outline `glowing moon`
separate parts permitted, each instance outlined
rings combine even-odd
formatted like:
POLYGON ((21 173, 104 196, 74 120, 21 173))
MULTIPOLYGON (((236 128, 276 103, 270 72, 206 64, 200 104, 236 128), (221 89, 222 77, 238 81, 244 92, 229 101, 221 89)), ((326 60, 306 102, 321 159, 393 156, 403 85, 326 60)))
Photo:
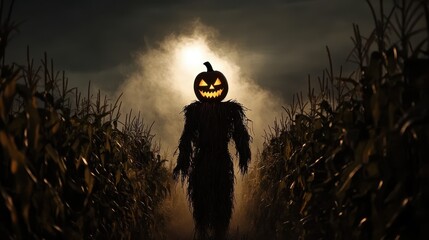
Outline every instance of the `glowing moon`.
POLYGON ((201 60, 203 57, 204 49, 202 45, 201 47, 201 43, 192 43, 188 44, 181 49, 180 56, 181 54, 180 58, 183 59, 183 63, 187 66, 192 66, 196 64, 201 62, 201 60))

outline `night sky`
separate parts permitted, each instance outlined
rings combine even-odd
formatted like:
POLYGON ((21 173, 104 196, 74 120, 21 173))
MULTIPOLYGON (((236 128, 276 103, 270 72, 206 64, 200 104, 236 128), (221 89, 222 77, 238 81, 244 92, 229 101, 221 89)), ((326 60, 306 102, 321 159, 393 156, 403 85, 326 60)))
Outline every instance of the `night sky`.
POLYGON ((372 23, 369 9, 364 1, 348 0, 303 0, 267 1, 255 1, 130 1, 95 0, 88 1, 16 0, 12 19, 23 22, 19 28, 19 33, 14 34, 7 56, 9 61, 23 62, 27 45, 29 45, 32 57, 39 60, 45 51, 55 60, 57 69, 66 71, 72 84, 78 86, 86 86, 90 80, 105 91, 112 92, 122 83, 129 73, 135 71, 135 55, 157 46, 166 36, 186 32, 191 24, 197 21, 216 31, 216 40, 233 46, 241 57, 240 67, 256 81, 258 85, 278 96, 286 102, 291 100, 293 93, 305 88, 308 74, 315 76, 319 75, 327 64, 325 45, 330 47, 334 60, 338 66, 343 63, 351 48, 352 23, 360 24, 363 34, 368 34, 372 23))

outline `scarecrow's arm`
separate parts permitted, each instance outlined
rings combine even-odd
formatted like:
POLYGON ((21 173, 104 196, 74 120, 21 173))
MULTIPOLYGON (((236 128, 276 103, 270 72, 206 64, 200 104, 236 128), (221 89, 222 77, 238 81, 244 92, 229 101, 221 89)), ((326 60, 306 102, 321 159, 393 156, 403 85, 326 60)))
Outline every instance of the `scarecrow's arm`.
POLYGON ((250 140, 250 136, 247 129, 247 119, 244 113, 244 111, 241 105, 237 103, 233 103, 237 105, 232 112, 233 116, 233 134, 232 136, 235 143, 236 149, 239 156, 239 166, 242 174, 247 173, 248 165, 251 159, 251 153, 249 145, 250 140))
POLYGON ((184 107, 185 122, 184 129, 181 137, 179 141, 179 145, 178 147, 179 153, 176 166, 173 171, 174 180, 175 178, 176 180, 181 173, 183 181, 185 177, 187 177, 193 150, 192 147, 192 141, 195 129, 194 123, 195 121, 194 117, 192 104, 184 107))

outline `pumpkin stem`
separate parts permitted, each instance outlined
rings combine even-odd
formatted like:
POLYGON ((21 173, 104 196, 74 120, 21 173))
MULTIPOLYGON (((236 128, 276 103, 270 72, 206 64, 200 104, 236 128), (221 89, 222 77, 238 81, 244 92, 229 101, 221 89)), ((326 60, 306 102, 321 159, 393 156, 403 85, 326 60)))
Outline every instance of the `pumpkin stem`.
POLYGON ((208 61, 203 64, 207 67, 207 72, 211 72, 214 71, 210 63, 208 61))

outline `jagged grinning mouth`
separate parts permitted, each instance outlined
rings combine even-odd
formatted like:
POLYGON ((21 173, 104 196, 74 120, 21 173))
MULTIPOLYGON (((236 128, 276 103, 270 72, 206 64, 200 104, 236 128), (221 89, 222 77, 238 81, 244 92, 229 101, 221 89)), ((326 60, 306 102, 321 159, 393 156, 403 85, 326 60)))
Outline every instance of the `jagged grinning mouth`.
POLYGON ((202 96, 206 98, 216 98, 220 96, 223 90, 224 89, 220 89, 216 91, 209 91, 205 92, 201 90, 199 90, 199 91, 201 95, 202 96))

